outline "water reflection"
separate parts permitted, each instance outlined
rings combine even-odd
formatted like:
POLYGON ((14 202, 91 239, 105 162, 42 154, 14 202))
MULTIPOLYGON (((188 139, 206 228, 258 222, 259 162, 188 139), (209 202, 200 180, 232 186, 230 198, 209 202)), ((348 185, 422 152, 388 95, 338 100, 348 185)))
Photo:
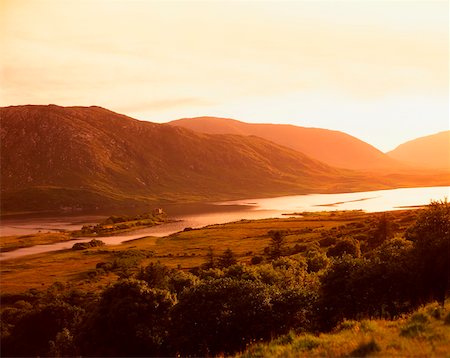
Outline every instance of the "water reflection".
MULTIPOLYGON (((319 194, 288 196, 272 198, 249 199, 216 203, 212 207, 209 203, 210 212, 204 212, 198 211, 194 214, 185 206, 186 212, 179 210, 177 214, 171 216, 176 222, 164 224, 150 228, 141 229, 129 233, 99 238, 109 245, 116 245, 126 241, 148 236, 163 237, 182 230, 188 227, 194 228, 246 219, 256 219, 281 217, 285 214, 307 211, 362 210, 369 212, 386 211, 429 204, 430 200, 441 200, 450 196, 450 186, 445 187, 409 188, 354 193, 332 194, 319 194)), ((73 218, 46 219, 32 220, 21 220, 2 222, 1 235, 18 235, 19 231, 23 233, 35 233, 38 228, 57 231, 62 230, 75 230, 87 223, 97 222, 103 217, 84 216, 73 218)), ((39 245, 0 254, 0 261, 7 259, 70 248, 77 242, 86 242, 93 238, 81 238, 73 241, 46 245, 39 245)))

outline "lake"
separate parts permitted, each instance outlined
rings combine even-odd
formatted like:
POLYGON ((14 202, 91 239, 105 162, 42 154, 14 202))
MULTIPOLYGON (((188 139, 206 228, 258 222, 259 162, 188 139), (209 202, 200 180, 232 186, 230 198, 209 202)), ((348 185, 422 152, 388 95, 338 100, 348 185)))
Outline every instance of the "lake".
MULTIPOLYGON (((170 217, 179 221, 118 235, 99 238, 109 245, 115 245, 130 240, 148 236, 163 237, 182 230, 187 227, 196 228, 214 224, 218 224, 246 219, 255 219, 284 217, 288 214, 309 211, 362 210, 368 212, 388 211, 415 207, 429 204, 431 200, 442 200, 450 197, 450 186, 440 187, 406 188, 352 193, 330 194, 314 194, 240 200, 206 204, 202 206, 197 204, 181 206, 162 206, 170 217)), ((105 216, 76 216, 70 217, 2 220, 0 228, 0 236, 32 234, 31 233, 81 229, 82 225, 95 223, 101 220, 105 216)), ((86 242, 93 238, 80 238, 72 241, 47 245, 39 245, 0 254, 0 260, 15 258, 27 255, 71 248, 75 242, 86 242)))

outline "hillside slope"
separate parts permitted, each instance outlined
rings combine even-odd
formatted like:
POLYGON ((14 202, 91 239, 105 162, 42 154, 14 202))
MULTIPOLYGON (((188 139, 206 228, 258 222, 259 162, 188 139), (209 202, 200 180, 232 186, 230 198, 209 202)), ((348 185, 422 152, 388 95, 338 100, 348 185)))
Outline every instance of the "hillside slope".
POLYGON ((351 190, 362 181, 357 174, 332 168, 297 152, 256 137, 242 137, 234 135, 210 135, 195 133, 186 129, 136 120, 99 107, 83 107, 35 106, 0 107, 1 129, 1 154, 2 210, 7 212, 25 210, 81 209, 129 204, 136 205, 150 201, 224 199, 265 195, 351 190))
POLYGON ((404 143, 386 154, 393 159, 402 161, 408 163, 417 167, 439 169, 450 169, 450 130, 415 139, 404 143))
POLYGON ((286 358, 297 357, 364 357, 368 356, 387 357, 442 357, 447 356, 450 349, 450 310, 447 302, 446 308, 441 307, 436 304, 430 304, 407 316, 392 321, 377 319, 354 321, 345 321, 332 332, 315 335, 309 333, 297 334, 291 333, 274 340, 269 343, 259 343, 249 347, 246 351, 236 356, 241 358, 254 357, 286 358))
POLYGON ((187 118, 173 121, 168 124, 190 129, 201 133, 218 134, 225 134, 254 135, 293 149, 327 164, 336 167, 361 170, 369 170, 398 168, 400 164, 374 147, 354 137, 342 132, 324 129, 303 127, 281 124, 252 124, 230 119, 211 117, 199 117, 197 118, 187 118))

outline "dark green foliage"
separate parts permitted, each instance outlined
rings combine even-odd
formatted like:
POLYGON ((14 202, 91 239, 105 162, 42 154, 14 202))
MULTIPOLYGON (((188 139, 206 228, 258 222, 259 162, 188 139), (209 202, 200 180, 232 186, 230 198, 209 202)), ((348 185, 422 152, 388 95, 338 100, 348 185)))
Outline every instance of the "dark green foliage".
POLYGON ((145 281, 131 280, 125 280, 117 283, 104 291, 96 308, 91 314, 83 328, 83 332, 78 338, 78 343, 85 355, 104 356, 159 356, 167 354, 166 350, 167 331, 170 321, 169 311, 175 303, 175 299, 168 291, 150 288, 145 281))
POLYGON ((450 204, 446 200, 439 202, 432 202, 419 216, 416 222, 407 232, 406 237, 414 243, 414 252, 418 269, 418 283, 422 298, 426 301, 436 299, 443 305, 447 293, 450 288, 450 204))
POLYGON ((384 242, 392 238, 394 234, 394 226, 389 217, 386 213, 380 215, 375 224, 375 228, 373 229, 369 235, 368 245, 367 246, 371 249, 375 248, 379 246, 384 242))
POLYGON ((333 246, 327 251, 327 255, 331 257, 340 257, 345 255, 349 255, 356 258, 360 257, 361 253, 360 249, 360 245, 358 241, 354 239, 350 238, 345 238, 340 240, 333 246))
POLYGON ((428 317, 425 314, 421 313, 414 313, 416 314, 412 315, 404 327, 403 326, 400 332, 400 335, 407 337, 414 337, 419 336, 426 332, 429 321, 428 317))
POLYGON ((58 302, 51 303, 37 307, 22 314, 10 332, 10 334, 2 343, 2 356, 25 356, 48 355, 51 348, 49 342, 55 338, 57 333, 65 329, 71 329, 79 324, 85 311, 77 306, 72 306, 64 302, 56 301, 58 302))
POLYGON ((330 262, 326 254, 322 252, 319 248, 312 248, 307 251, 305 255, 306 259, 307 267, 307 269, 309 273, 313 272, 317 272, 319 271, 327 268, 330 262))
POLYGON ((214 251, 212 247, 209 247, 207 252, 206 261, 202 266, 203 269, 212 269, 216 267, 217 265, 217 260, 214 251))
POLYGON ((112 264, 112 271, 116 273, 121 278, 129 278, 138 272, 140 263, 146 258, 152 256, 152 252, 149 252, 141 250, 129 250, 123 251, 114 252, 114 258, 112 264))
POLYGON ((264 259, 262 258, 264 257, 259 256, 255 255, 257 256, 252 256, 250 263, 253 265, 256 265, 262 263, 264 259))
POLYGON ((346 255, 336 261, 323 276, 321 288, 322 292, 321 308, 322 322, 325 328, 331 328, 344 318, 353 319, 364 317, 393 317, 412 309, 418 305, 417 292, 415 284, 415 270, 411 245, 408 241, 401 239, 393 239, 386 242, 368 257, 362 258, 356 258, 346 255))
POLYGON ((196 286, 181 295, 178 303, 174 309, 173 318, 172 337, 176 350, 188 355, 206 356, 234 352, 245 347, 247 343, 257 339, 266 339, 270 337, 272 326, 270 321, 271 313, 271 298, 267 287, 262 283, 240 280, 233 280, 229 278, 223 278, 206 282, 196 286))
POLYGON ((369 355, 380 351, 381 349, 377 342, 372 338, 369 342, 366 342, 360 343, 356 349, 350 353, 350 357, 365 357, 369 355))
POLYGON ((450 312, 449 312, 444 319, 444 324, 449 325, 450 325, 450 312))
POLYGON ((268 233, 271 239, 271 242, 267 250, 270 258, 274 259, 278 258, 283 255, 284 251, 285 242, 284 237, 286 234, 286 232, 281 230, 272 230, 268 233))
POLYGON ((221 268, 226 268, 233 265, 237 263, 237 261, 235 255, 232 250, 228 248, 218 259, 218 266, 221 268))
POLYGON ((318 292, 313 289, 304 287, 292 287, 294 288, 276 289, 272 295, 272 321, 273 331, 272 333, 277 335, 286 333, 293 329, 297 331, 311 331, 315 330, 317 321, 316 318, 315 307, 317 307, 318 296, 318 292))
POLYGON ((168 289, 169 285, 169 277, 171 270, 167 266, 163 265, 159 262, 151 263, 147 266, 139 271, 137 278, 140 280, 146 281, 149 286, 153 288, 168 289))
POLYGON ((156 209, 151 213, 146 213, 134 216, 111 216, 98 224, 94 225, 84 225, 79 232, 75 232, 79 235, 107 235, 117 231, 121 231, 140 226, 153 226, 161 223, 166 220, 167 216, 161 209, 156 209))
POLYGON ((138 279, 146 281, 150 287, 155 288, 168 290, 173 293, 180 294, 185 289, 193 286, 198 283, 199 279, 191 273, 169 268, 161 263, 157 262, 155 263, 151 263, 146 267, 141 269, 137 275, 138 279))
POLYGON ((72 248, 74 250, 84 250, 89 248, 96 247, 104 246, 105 244, 103 241, 95 239, 90 240, 92 241, 81 243, 75 243, 72 248))

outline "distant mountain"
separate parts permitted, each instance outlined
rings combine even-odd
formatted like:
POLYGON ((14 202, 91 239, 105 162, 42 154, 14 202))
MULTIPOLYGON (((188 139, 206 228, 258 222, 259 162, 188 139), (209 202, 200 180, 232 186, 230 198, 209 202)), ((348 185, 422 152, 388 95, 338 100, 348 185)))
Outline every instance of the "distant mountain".
POLYGON ((66 209, 71 210, 122 205, 140 205, 149 201, 188 201, 239 198, 285 194, 353 190, 355 186, 365 187, 357 174, 332 168, 295 151, 256 137, 244 137, 233 135, 209 135, 197 133, 182 128, 136 120, 99 107, 84 107, 36 106, 28 105, 0 108, 1 130, 1 201, 3 213, 13 211, 66 209))
POLYGON ((211 117, 198 117, 196 118, 186 118, 169 122, 169 124, 193 130, 197 132, 212 134, 227 134, 252 135, 260 137, 303 153, 306 155, 332 166, 336 167, 360 170, 372 170, 397 168, 401 165, 374 147, 354 137, 342 132, 324 129, 303 127, 281 124, 252 124, 230 119, 211 117))
POLYGON ((386 154, 393 159, 402 161, 411 165, 424 168, 445 169, 450 170, 450 130, 415 139, 404 143, 386 154))
MULTIPOLYGON (((330 193, 356 191, 415 185, 430 185, 430 177, 404 174, 379 177, 331 167, 301 153, 255 136, 197 134, 190 130, 170 125, 141 121, 98 107, 82 107, 38 106, 26 105, 0 108, 1 214, 34 211, 63 211, 117 208, 121 210, 132 207, 147 207, 156 203, 208 201, 308 193, 330 193)), ((448 184, 450 179, 432 177, 433 184, 441 185, 448 184)))

